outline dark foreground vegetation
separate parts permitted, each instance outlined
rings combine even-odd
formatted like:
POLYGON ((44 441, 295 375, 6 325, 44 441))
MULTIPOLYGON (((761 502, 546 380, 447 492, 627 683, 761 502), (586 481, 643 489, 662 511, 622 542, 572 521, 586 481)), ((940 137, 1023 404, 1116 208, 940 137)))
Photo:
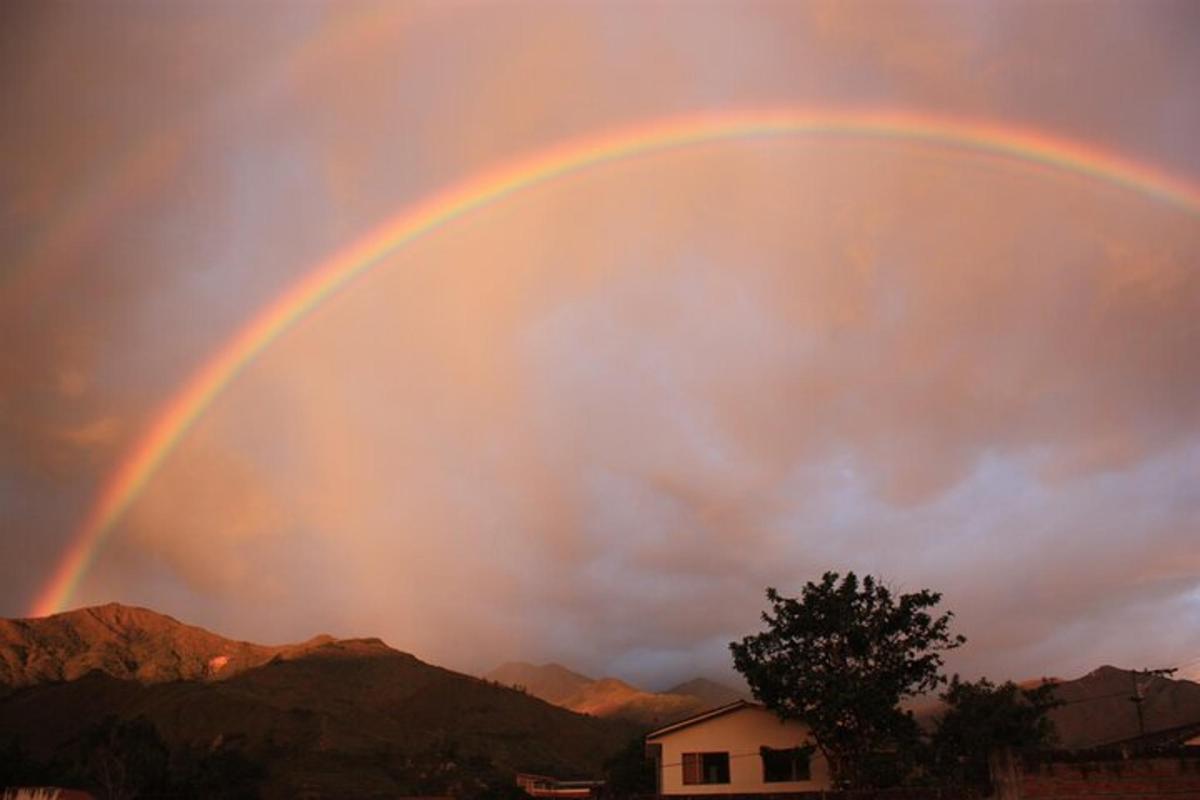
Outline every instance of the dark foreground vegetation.
POLYGON ((84 789, 102 800, 151 800, 155 798, 242 800, 263 797, 337 797, 452 796, 458 798, 525 798, 525 794, 514 786, 513 773, 498 767, 486 756, 461 754, 452 742, 408 754, 384 747, 375 752, 308 754, 269 749, 250 756, 243 748, 245 743, 227 742, 208 748, 169 746, 150 721, 142 717, 125 722, 111 717, 86 730, 78 740, 46 760, 31 757, 15 740, 0 752, 0 786, 54 786, 84 789))

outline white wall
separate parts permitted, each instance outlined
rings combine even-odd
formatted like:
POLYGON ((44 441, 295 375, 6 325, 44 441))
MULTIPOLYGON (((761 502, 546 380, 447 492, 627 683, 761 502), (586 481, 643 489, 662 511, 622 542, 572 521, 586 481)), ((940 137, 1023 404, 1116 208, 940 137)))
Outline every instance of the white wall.
POLYGON ((795 722, 782 723, 774 713, 760 707, 746 707, 647 741, 662 746, 661 790, 664 795, 693 794, 761 793, 822 790, 830 788, 828 765, 818 750, 812 754, 810 780, 801 782, 764 783, 760 746, 782 749, 813 744, 805 726, 795 722), (683 784, 682 755, 686 752, 728 752, 730 756, 730 784, 683 784))

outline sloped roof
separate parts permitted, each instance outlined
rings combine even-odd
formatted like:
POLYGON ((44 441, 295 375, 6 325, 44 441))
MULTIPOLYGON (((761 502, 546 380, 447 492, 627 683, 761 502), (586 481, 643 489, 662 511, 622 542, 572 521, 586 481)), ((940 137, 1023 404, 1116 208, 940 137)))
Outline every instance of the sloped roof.
POLYGON ((650 732, 645 737, 647 741, 669 735, 683 729, 705 721, 747 708, 766 709, 760 704, 745 700, 737 700, 732 702, 691 716, 650 732))
POLYGON ((1184 745, 1190 745, 1193 740, 1200 740, 1200 720, 1188 724, 1157 730, 1109 743, 1105 747, 1112 747, 1130 746, 1135 747, 1164 747, 1184 745))

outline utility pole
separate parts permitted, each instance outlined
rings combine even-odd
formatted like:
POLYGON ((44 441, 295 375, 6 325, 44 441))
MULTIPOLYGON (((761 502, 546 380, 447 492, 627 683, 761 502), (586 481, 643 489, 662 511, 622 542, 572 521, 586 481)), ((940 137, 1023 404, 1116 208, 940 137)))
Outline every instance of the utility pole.
POLYGON ((1175 674, 1177 668, 1163 668, 1159 669, 1130 670, 1133 694, 1129 699, 1135 704, 1138 722, 1139 737, 1145 735, 1145 725, 1144 714, 1142 705, 1145 699, 1143 686, 1138 680, 1139 675, 1164 677, 1175 674))

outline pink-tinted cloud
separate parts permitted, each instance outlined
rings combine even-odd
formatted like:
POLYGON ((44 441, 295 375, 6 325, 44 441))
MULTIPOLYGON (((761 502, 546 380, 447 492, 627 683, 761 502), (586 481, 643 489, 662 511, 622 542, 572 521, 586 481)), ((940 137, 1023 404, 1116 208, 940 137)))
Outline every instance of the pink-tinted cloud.
MULTIPOLYGON (((1200 378, 1192 354, 1200 351, 1200 230, 1189 213, 1087 177, 911 143, 806 139, 734 142, 612 164, 517 195, 414 243, 290 331, 230 386, 149 483, 82 585, 78 601, 141 601, 245 638, 300 639, 321 629, 374 635, 448 665, 481 670, 504 658, 555 659, 654 682, 727 669, 725 642, 754 628, 766 584, 788 592, 827 568, 875 572, 903 587, 940 587, 973 643, 959 654, 962 669, 1015 677, 1200 655, 1200 641, 1179 622, 1196 612, 1200 378)), ((106 472, 157 405, 244 320, 308 268, 398 208, 478 169, 569 137, 654 116, 739 105, 886 106, 1012 121, 1118 149, 1181 174, 1200 171, 1200 110, 1190 83, 1200 52, 1186 31, 1190 4, 1063 6, 824 4, 658 4, 636 19, 614 7, 537 4, 300 7, 281 14, 187 5, 133 11, 121 25, 83 8, 17 14, 30 45, 9 52, 3 94, 24 111, 5 133, 3 250, 25 289, 5 295, 0 383, 0 500, 6 509, 0 575, 5 613, 20 613, 106 472), (107 171, 124 144, 165 137, 178 147, 171 168, 120 204, 80 199, 123 197, 107 171), (72 208, 113 213, 79 232, 51 282, 29 256, 56 236, 72 208)))

